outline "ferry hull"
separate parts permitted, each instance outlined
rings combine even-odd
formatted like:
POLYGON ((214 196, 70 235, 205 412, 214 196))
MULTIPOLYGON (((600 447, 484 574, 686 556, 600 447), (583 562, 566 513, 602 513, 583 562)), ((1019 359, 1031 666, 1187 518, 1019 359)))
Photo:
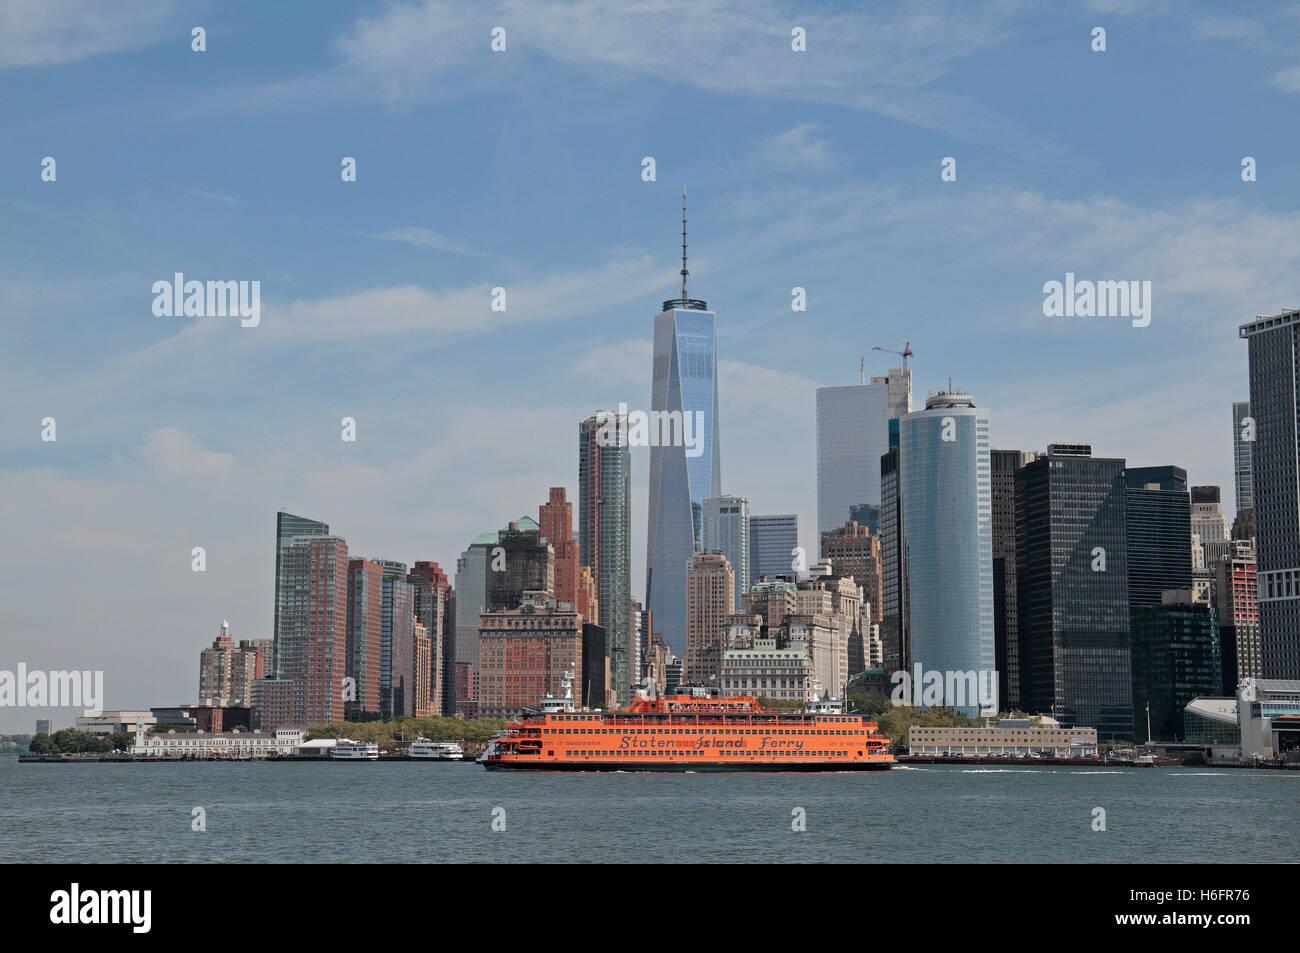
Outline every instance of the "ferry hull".
POLYGON ((892 761, 863 762, 779 763, 763 764, 693 763, 637 764, 621 762, 528 762, 516 761, 482 762, 486 770, 554 771, 577 772, 716 773, 828 773, 889 770, 896 763, 892 761))

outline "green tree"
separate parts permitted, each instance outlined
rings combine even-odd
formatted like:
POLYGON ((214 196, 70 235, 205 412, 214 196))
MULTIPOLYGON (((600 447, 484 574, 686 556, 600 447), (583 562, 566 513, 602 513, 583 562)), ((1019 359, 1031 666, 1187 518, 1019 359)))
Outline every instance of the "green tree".
POLYGON ((907 744, 908 729, 914 725, 926 727, 967 727, 977 723, 950 707, 934 707, 923 710, 912 706, 893 706, 888 710, 880 713, 876 718, 879 729, 891 742, 894 747, 907 744))
POLYGON ((54 750, 59 753, 100 753, 112 750, 106 738, 72 728, 66 728, 55 732, 51 739, 54 750))
POLYGON ((382 748, 391 749, 399 740, 412 741, 421 736, 433 741, 463 741, 473 744, 483 744, 506 725, 506 719, 491 718, 471 719, 435 716, 422 718, 400 717, 388 721, 342 722, 313 727, 306 733, 305 740, 328 739, 343 737, 366 742, 378 742, 382 748))
POLYGON ((871 693, 848 693, 846 710, 869 718, 874 717, 894 707, 890 697, 884 693, 875 692, 871 693))

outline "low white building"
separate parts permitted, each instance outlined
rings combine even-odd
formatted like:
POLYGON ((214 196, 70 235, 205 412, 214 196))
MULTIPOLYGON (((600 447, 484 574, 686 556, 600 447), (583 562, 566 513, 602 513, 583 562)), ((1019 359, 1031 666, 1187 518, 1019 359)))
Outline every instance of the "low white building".
POLYGON ((1300 682, 1296 679, 1266 679, 1246 678, 1238 685, 1237 710, 1240 729, 1241 751, 1243 760, 1282 758, 1300 763, 1300 682))
POLYGON ((325 758, 329 757, 330 750, 338 744, 339 738, 308 740, 293 748, 293 754, 297 756, 307 756, 325 758))
POLYGON ((136 741, 129 751, 132 755, 144 757, 236 757, 240 758, 291 755, 302 742, 304 732, 300 729, 279 728, 273 731, 179 732, 172 731, 156 734, 147 734, 141 726, 136 732, 136 741))

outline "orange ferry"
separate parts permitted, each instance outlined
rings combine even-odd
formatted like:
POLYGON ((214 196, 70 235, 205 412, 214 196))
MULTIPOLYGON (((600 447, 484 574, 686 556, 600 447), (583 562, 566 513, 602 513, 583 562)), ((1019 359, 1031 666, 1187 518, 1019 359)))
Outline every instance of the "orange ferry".
POLYGON ((886 738, 880 734, 876 724, 858 715, 819 712, 787 713, 765 712, 756 698, 680 692, 669 696, 636 699, 626 710, 603 712, 565 710, 530 713, 509 723, 478 760, 488 769, 535 769, 555 771, 655 771, 677 772, 758 771, 844 771, 889 769, 895 763, 886 738))

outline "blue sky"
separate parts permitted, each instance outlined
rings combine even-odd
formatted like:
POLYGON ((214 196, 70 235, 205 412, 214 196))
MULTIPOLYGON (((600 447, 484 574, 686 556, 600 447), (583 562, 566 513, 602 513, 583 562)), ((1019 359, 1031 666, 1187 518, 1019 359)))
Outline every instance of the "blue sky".
MULTIPOLYGON (((227 617, 237 638, 271 633, 274 512, 280 507, 329 522, 359 554, 453 564, 472 537, 538 507, 551 484, 576 489, 576 421, 599 407, 648 405, 652 318, 677 282, 680 188, 689 188, 692 291, 717 311, 723 492, 749 496, 754 513, 798 511, 806 547, 815 524, 814 390, 895 364, 870 348, 912 342, 916 400, 952 380, 990 410, 994 446, 1027 449, 1078 439, 1135 465, 1181 464, 1195 483, 1221 483, 1231 512, 1231 402, 1248 396, 1240 322, 1296 305, 1299 69, 1287 55, 1300 24, 1300 6, 1273 3, 1226 15, 1216 4, 1148 2, 935 4, 623 3, 172 4, 9 1, 0 15, 0 217, 0 518, 4 526, 0 668, 104 669, 108 707, 144 707, 193 699, 199 653, 227 617), (151 285, 180 271, 190 278, 261 281, 262 323, 153 316, 151 285), (1152 281, 1152 321, 1044 318, 1042 284, 1069 273, 1091 279, 1152 281), (191 547, 207 548, 208 572, 190 572, 191 547), (341 417, 357 419, 357 443, 339 440, 341 417), (340 181, 341 157, 357 158, 358 181, 340 181), (1241 157, 1257 158, 1258 182, 1241 181, 1241 157), (942 157, 957 158, 957 182, 940 181, 942 157), (808 311, 791 312, 792 287, 807 288, 808 311), (489 310, 492 287, 507 289, 507 312, 489 310), (39 440, 43 417, 56 417, 57 442, 39 440), (807 30, 807 53, 790 50, 792 27, 807 30), (506 28, 507 51, 490 51, 492 27, 506 28), (56 158, 57 181, 40 181, 42 157, 56 158), (641 181, 642 157, 656 158, 657 181, 641 181), (206 28, 207 52, 190 50, 194 26, 206 28), (1090 49, 1096 26, 1106 28, 1107 52, 1090 49)), ((634 453, 633 591, 643 592, 647 452, 634 453)), ((31 730, 33 711, 0 709, 0 730, 31 730)))

